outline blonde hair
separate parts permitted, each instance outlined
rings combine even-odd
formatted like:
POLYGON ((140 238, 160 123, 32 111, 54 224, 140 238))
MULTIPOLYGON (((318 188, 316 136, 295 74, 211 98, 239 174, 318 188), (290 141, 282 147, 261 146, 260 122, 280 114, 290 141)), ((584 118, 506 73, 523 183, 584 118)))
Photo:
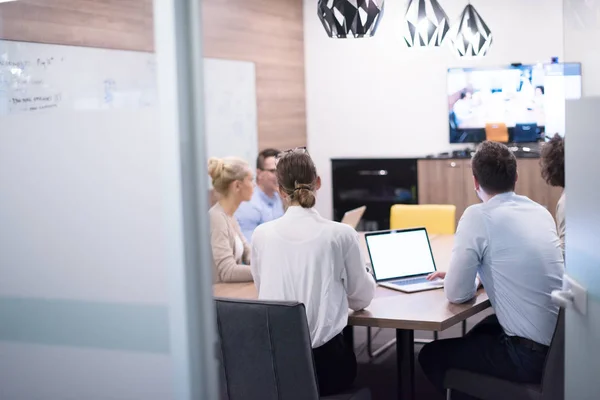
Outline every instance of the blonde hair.
POLYGON ((208 162, 208 173, 212 180, 213 187, 220 195, 226 195, 232 182, 245 179, 250 170, 247 162, 239 158, 233 157, 219 158, 211 157, 208 162))

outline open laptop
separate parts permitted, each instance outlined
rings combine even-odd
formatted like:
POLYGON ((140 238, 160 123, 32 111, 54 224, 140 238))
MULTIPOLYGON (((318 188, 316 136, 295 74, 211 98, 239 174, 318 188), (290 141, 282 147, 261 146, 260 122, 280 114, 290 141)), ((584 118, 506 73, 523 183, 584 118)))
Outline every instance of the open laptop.
POLYGON ((376 282, 381 286, 409 293, 435 289, 443 287, 443 280, 427 281, 425 277, 436 271, 436 267, 426 229, 422 228, 373 232, 365 234, 365 238, 373 272, 376 282))
POLYGON ((348 225, 355 229, 356 229, 366 209, 366 206, 361 206, 361 207, 348 211, 345 213, 341 221, 341 223, 347 224, 348 225))

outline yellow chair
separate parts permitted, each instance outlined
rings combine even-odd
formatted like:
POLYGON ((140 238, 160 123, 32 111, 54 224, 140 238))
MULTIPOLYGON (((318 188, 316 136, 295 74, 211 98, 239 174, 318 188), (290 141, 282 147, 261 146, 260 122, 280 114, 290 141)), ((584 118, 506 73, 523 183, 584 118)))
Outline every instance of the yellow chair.
POLYGON ((507 126, 505 123, 489 123, 485 125, 486 140, 491 141, 503 143, 508 143, 509 139, 509 134, 507 126))
POLYGON ((428 234, 454 234, 456 226, 455 216, 456 212, 456 206, 452 205, 398 205, 391 206, 390 221, 390 229, 406 229, 420 227, 426 227, 428 234))

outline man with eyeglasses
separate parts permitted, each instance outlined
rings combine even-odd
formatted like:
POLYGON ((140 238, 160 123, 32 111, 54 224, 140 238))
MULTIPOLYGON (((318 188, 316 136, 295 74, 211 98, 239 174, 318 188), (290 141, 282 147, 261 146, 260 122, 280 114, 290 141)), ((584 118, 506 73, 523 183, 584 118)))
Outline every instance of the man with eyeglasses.
POLYGON ((257 186, 250 201, 242 203, 235 214, 242 231, 248 242, 250 243, 253 232, 259 225, 281 217, 284 213, 284 209, 283 204, 278 192, 278 185, 276 175, 276 158, 281 152, 275 149, 269 148, 260 152, 257 158, 257 171, 256 180, 257 186))

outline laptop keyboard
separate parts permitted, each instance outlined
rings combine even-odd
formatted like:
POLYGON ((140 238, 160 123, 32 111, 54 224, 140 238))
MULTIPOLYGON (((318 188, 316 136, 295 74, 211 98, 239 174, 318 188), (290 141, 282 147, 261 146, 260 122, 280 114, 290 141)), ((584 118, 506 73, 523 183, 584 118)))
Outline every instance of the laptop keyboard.
POLYGON ((404 279, 390 282, 390 283, 401 286, 410 285, 428 282, 426 278, 427 277, 418 277, 416 278, 404 279))

